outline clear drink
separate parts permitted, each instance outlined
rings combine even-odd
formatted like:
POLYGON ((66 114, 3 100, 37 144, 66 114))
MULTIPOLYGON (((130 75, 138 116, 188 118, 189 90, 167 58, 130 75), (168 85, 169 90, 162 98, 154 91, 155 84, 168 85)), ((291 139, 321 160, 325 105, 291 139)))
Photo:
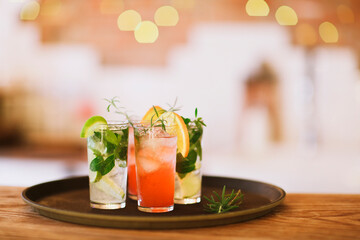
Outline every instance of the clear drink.
POLYGON ((88 152, 89 174, 90 200, 90 207, 104 209, 113 209, 124 208, 126 204, 127 168, 128 135, 128 124, 110 124, 108 125, 102 125, 96 130, 92 136, 88 137, 88 152))
POLYGON ((137 179, 138 201, 138 208, 140 211, 151 212, 165 212, 172 211, 174 207, 175 173, 177 140, 176 135, 172 133, 171 127, 166 127, 166 132, 160 127, 143 128, 141 127, 135 127, 135 144, 136 166, 137 179))
POLYGON ((175 200, 174 200, 176 204, 190 204, 199 203, 201 200, 201 193, 202 175, 201 171, 202 149, 201 142, 203 131, 202 125, 191 122, 187 126, 189 134, 189 138, 190 144, 188 157, 184 158, 179 152, 177 155, 176 173, 175 182, 175 200))

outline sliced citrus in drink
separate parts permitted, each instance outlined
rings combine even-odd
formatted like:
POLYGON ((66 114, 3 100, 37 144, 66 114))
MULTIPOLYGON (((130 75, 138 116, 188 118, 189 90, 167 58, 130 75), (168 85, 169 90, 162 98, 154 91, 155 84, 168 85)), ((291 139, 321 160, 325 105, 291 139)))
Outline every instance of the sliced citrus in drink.
POLYGON ((106 176, 102 176, 101 180, 93 185, 105 193, 114 197, 118 199, 121 199, 125 197, 125 193, 123 189, 119 186, 110 178, 106 176))
POLYGON ((158 118, 156 113, 154 109, 154 107, 159 115, 164 114, 165 110, 158 106, 154 106, 152 107, 151 107, 143 117, 142 120, 142 122, 147 121, 151 121, 151 120, 155 121, 158 118))
POLYGON ((148 111, 144 116, 141 121, 150 121, 152 120, 153 122, 158 119, 158 117, 155 111, 155 108, 158 113, 159 117, 163 120, 166 126, 174 126, 176 131, 175 133, 177 136, 177 151, 181 153, 183 157, 187 157, 187 156, 189 152, 189 144, 190 146, 189 138, 189 134, 186 125, 183 120, 181 116, 173 112, 167 112, 160 107, 159 106, 155 106, 148 110, 148 111))
POLYGON ((186 125, 183 120, 181 116, 173 112, 167 112, 160 116, 164 121, 165 119, 165 124, 169 126, 175 126, 175 129, 177 137, 177 151, 181 153, 183 157, 187 157, 187 156, 189 152, 189 145, 190 147, 189 136, 188 131, 186 125))
POLYGON ((90 170, 89 173, 89 179, 91 183, 95 183, 99 181, 102 177, 101 172, 100 174, 97 170, 96 172, 90 170))
POLYGON ((93 135, 94 133, 94 132, 99 125, 107 124, 107 122, 103 117, 99 116, 94 116, 90 118, 85 122, 85 123, 81 131, 80 137, 82 138, 86 138, 93 135))
POLYGON ((192 197, 197 194, 200 190, 201 186, 201 179, 200 175, 195 173, 196 172, 188 172, 185 177, 181 179, 178 175, 177 173, 176 175, 175 188, 175 198, 179 199, 192 197))

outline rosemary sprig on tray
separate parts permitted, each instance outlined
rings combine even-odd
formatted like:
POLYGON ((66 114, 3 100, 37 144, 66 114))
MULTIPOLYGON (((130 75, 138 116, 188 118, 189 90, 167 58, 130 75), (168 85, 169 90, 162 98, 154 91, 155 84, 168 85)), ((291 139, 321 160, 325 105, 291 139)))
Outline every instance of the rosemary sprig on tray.
POLYGON ((208 212, 219 213, 224 213, 232 210, 239 207, 239 206, 243 201, 243 195, 239 189, 235 194, 235 192, 234 188, 231 193, 232 194, 225 194, 226 186, 224 185, 221 196, 216 192, 214 190, 213 192, 217 199, 215 199, 212 194, 209 198, 205 196, 204 197, 209 203, 205 204, 204 206, 204 210, 208 212))

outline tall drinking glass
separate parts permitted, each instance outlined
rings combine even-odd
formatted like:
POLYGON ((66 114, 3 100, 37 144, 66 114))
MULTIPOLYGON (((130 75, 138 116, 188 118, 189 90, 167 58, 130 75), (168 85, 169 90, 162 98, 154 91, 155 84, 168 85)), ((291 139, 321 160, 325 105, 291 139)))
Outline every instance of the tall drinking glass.
POLYGON ((174 207, 175 173, 177 140, 175 127, 166 127, 166 131, 160 126, 154 127, 142 126, 135 126, 135 146, 138 200, 138 210, 146 212, 165 212, 172 211, 174 207))
POLYGON ((87 141, 89 172, 90 204, 92 208, 107 209, 113 209, 124 208, 126 204, 127 168, 128 135, 128 126, 125 122, 120 124, 111 124, 101 125, 95 130, 93 135, 89 137, 87 141))
POLYGON ((135 151, 134 134, 134 130, 130 125, 129 130, 129 134, 128 153, 128 197, 134 200, 137 200, 137 189, 136 176, 135 157, 135 151))
POLYGON ((175 182, 175 200, 174 200, 176 204, 193 204, 201 202, 201 193, 202 175, 201 171, 202 149, 201 141, 203 133, 203 129, 201 124, 196 124, 190 123, 187 127, 189 134, 189 138, 190 144, 188 156, 185 158, 180 154, 182 153, 177 153, 176 173, 175 182))

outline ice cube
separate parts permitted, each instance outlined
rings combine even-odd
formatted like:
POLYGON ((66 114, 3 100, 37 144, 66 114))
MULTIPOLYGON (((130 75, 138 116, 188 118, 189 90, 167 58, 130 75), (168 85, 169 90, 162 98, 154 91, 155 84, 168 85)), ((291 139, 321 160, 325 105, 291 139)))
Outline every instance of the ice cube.
POLYGON ((139 168, 140 171, 138 172, 144 171, 148 173, 157 170, 161 165, 161 163, 154 158, 154 152, 150 150, 152 149, 146 148, 138 152, 137 156, 136 157, 136 161, 140 169, 139 168))
POLYGON ((151 158, 142 158, 144 159, 140 159, 140 163, 141 167, 144 171, 148 173, 157 170, 160 166, 161 165, 160 162, 155 160, 151 158))
POLYGON ((150 130, 150 135, 151 137, 162 138, 168 137, 170 136, 169 133, 168 133, 160 127, 155 127, 150 130))
POLYGON ((159 146, 156 152, 156 157, 162 162, 169 162, 176 161, 176 149, 177 145, 176 144, 176 139, 174 142, 174 138, 164 138, 160 139, 157 139, 159 146))
POLYGON ((88 149, 92 150, 94 152, 103 154, 105 151, 105 146, 102 142, 90 140, 88 140, 88 149))

